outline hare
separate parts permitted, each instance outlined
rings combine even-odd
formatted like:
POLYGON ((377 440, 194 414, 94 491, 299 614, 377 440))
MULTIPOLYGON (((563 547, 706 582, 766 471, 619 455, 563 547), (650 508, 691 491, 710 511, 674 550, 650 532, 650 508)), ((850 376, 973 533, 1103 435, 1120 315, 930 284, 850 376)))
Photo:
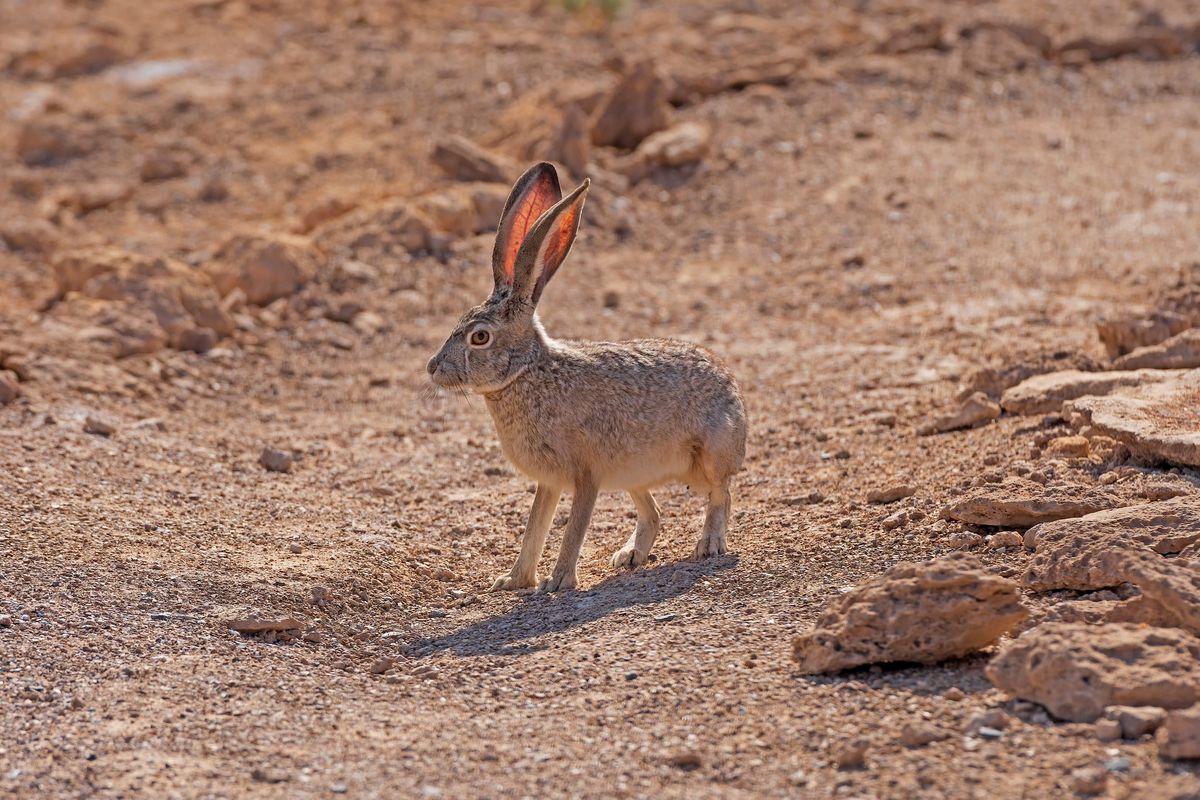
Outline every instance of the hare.
POLYGON ((698 346, 664 338, 615 343, 562 341, 548 336, 535 313, 541 294, 571 251, 589 185, 588 179, 563 199, 554 166, 539 162, 518 179, 502 213, 493 254, 494 289, 488 299, 465 314, 427 367, 434 384, 481 393, 494 422, 503 452, 520 471, 538 483, 518 559, 509 573, 497 577, 491 590, 510 590, 538 586, 537 568, 561 492, 573 491, 573 502, 556 565, 539 589, 552 592, 577 586, 576 566, 597 496, 602 489, 628 491, 637 509, 637 528, 611 559, 615 568, 645 564, 660 528, 659 509, 649 489, 672 481, 684 482, 707 497, 707 511, 702 534, 695 548, 696 559, 725 553, 731 502, 730 481, 743 462, 747 427, 742 396, 731 374, 715 356, 698 346))

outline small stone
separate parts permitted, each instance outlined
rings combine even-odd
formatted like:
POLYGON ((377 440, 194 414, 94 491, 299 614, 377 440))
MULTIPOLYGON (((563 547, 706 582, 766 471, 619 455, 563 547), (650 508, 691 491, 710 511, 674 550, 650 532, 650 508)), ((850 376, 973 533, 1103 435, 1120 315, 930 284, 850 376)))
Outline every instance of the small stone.
POLYGON ((110 437, 116 432, 116 428, 110 423, 104 420, 91 416, 87 416, 83 428, 84 432, 95 435, 110 437))
POLYGON ((851 769, 858 768, 864 765, 869 748, 869 743, 863 739, 856 739, 849 742, 837 745, 833 753, 833 759, 839 769, 851 769))
POLYGON ((163 151, 156 151, 145 156, 141 164, 140 177, 145 182, 156 182, 181 177, 186 174, 186 167, 182 160, 169 152, 163 151))
POLYGON ((1015 531, 1001 531, 987 538, 987 550, 993 550, 1011 548, 1023 546, 1023 535, 1015 531))
POLYGON ((1132 764, 1131 759, 1121 756, 1108 759, 1104 763, 1104 768, 1108 771, 1114 773, 1125 773, 1131 768, 1132 764))
POLYGON ((988 740, 993 741, 1001 739, 1003 735, 1003 732, 995 728, 985 726, 980 728, 976 732, 979 737, 988 740))
POLYGON ((703 764, 702 756, 696 750, 686 749, 670 754, 665 761, 671 766, 686 771, 690 771, 700 768, 703 764))
POLYGON ((1070 774, 1071 789, 1078 795, 1095 795, 1104 791, 1107 784, 1108 772, 1098 767, 1085 767, 1073 770, 1070 774))
POLYGON ((16 374, 8 370, 0 370, 0 406, 8 404, 14 401, 20 395, 20 389, 16 374))
POLYGON ((1001 407, 982 392, 976 392, 965 399, 955 411, 949 414, 937 417, 920 425, 917 431, 919 435, 930 435, 979 426, 998 418, 1001 414, 1001 407))
POLYGON ((430 575, 433 579, 444 582, 452 582, 460 579, 456 573, 445 567, 439 567, 432 570, 430 575))
POLYGON ((904 725, 899 732, 898 739, 903 746, 911 748, 923 747, 933 742, 944 740, 950 736, 947 732, 928 722, 909 722, 904 725))
POLYGON ((882 520, 881 524, 884 530, 894 530, 902 527, 908 523, 909 519, 909 513, 905 510, 901 510, 890 515, 882 520))
POLYGON ((1114 741, 1122 737, 1121 725, 1116 720, 1110 719, 1101 719, 1096 722, 1094 727, 1096 738, 1103 742, 1107 742, 1114 741))
POLYGON ((395 660, 388 657, 381 657, 372 663, 368 670, 370 674, 377 675, 383 674, 389 671, 395 665, 395 660))
POLYGON ((957 702, 963 700, 966 696, 962 689, 955 687, 950 687, 941 694, 943 698, 952 702, 957 702))
POLYGON ((966 727, 968 733, 975 734, 985 728, 989 728, 1002 731, 1010 726, 1011 718, 1003 709, 993 708, 976 713, 969 718, 966 727))
POLYGON ((286 473, 290 472, 294 463, 294 456, 290 453, 269 447, 265 447, 260 454, 260 464, 269 471, 282 473, 286 473))
POLYGON ((1160 754, 1169 759, 1200 759, 1200 704, 1188 708, 1168 712, 1162 725, 1157 732, 1156 737, 1160 754))
POLYGON ((286 617, 278 619, 242 619, 230 620, 225 624, 228 629, 244 634, 253 634, 299 630, 303 628, 303 624, 293 618, 286 617))
POLYGON ((6 615, 0 615, 0 628, 8 628, 12 626, 12 619, 10 615, 4 614, 6 615))
POLYGON ((870 491, 867 496, 868 503, 877 504, 885 504, 892 503, 911 496, 916 493, 916 489, 913 485, 905 483, 894 484, 870 491))
POLYGON ((617 309, 620 304, 620 295, 615 291, 609 290, 604 292, 602 300, 603 307, 609 309, 617 309))
POLYGON ((289 552, 293 554, 300 554, 303 550, 302 546, 298 543, 291 543, 289 546, 289 552))
POLYGON ((1090 453, 1090 442, 1085 436, 1074 435, 1070 436, 1057 437, 1049 441, 1045 448, 1046 455, 1051 457, 1072 458, 1087 458, 1090 453))
POLYGON ((638 678, 638 674, 636 671, 629 671, 624 676, 627 681, 632 681, 638 678))
POLYGON ((983 544, 984 540, 980 534, 966 531, 960 531, 951 535, 947 542, 948 546, 954 550, 964 550, 973 548, 983 544))
POLYGON ((1151 734, 1159 728, 1166 717, 1166 711, 1162 708, 1151 706, 1111 706, 1105 709, 1105 714, 1108 719, 1118 723, 1122 737, 1128 739, 1135 740, 1147 734, 1151 734))

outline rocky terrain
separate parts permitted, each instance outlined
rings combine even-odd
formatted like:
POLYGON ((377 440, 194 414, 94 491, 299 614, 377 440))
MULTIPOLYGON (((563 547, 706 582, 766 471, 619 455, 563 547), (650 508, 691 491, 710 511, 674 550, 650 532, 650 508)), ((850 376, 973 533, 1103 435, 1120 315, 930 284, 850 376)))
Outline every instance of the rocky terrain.
MULTIPOLYGON (((1025 797, 1192 798, 1200 796, 1200 47, 1200 2, 866 0, 421 3, 386 0, 0 1, 0 650, 0 793, 13 797, 1025 797), (614 572, 609 560, 635 523, 628 497, 602 496, 584 547, 577 592, 487 593, 492 578, 512 565, 533 487, 504 460, 482 401, 431 387, 424 366, 462 312, 488 292, 493 231, 513 178, 539 159, 553 160, 566 181, 593 180, 579 241, 539 307, 546 329, 563 338, 680 337, 712 348, 740 379, 751 423, 746 466, 736 480, 728 556, 689 562, 703 503, 678 486, 659 493, 665 524, 650 565, 614 572)), ((547 547, 556 552, 565 502, 547 547)))

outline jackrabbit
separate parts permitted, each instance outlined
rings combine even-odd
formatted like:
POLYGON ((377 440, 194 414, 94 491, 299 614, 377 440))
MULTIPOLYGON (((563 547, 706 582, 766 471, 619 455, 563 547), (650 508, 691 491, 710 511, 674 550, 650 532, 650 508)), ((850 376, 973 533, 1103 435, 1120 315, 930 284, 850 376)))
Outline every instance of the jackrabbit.
POLYGON ((695 549, 696 559, 724 553, 731 502, 730 481, 744 460, 746 421, 743 400, 733 377, 717 358, 699 346, 663 338, 622 342, 570 342, 551 339, 534 312, 542 293, 570 251, 578 228, 589 183, 588 179, 563 199, 554 166, 539 162, 518 179, 502 213, 493 254, 494 289, 487 300, 466 313, 426 368, 437 385, 471 390, 484 396, 505 454, 516 467, 538 483, 518 559, 510 572, 495 579, 493 590, 538 586, 537 567, 561 492, 571 489, 574 498, 558 559, 551 576, 539 585, 545 592, 576 587, 577 560, 599 490, 629 491, 637 510, 637 529, 611 559, 614 567, 645 564, 660 527, 659 509, 649 489, 673 481, 685 482, 708 497, 704 529, 695 549))

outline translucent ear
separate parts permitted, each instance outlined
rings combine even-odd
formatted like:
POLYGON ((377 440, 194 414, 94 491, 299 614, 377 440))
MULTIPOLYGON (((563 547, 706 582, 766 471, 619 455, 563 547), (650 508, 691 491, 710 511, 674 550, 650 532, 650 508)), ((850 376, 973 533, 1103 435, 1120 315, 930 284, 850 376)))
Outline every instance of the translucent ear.
POLYGON ((493 271, 496 289, 513 286, 517 257, 521 247, 539 218, 562 198, 558 177, 552 164, 543 162, 535 165, 525 172, 514 185, 503 211, 499 225, 493 255, 493 271))
POLYGON ((590 180, 586 180, 569 195, 543 214, 523 243, 517 257, 513 286, 513 297, 537 304, 546 285, 552 278, 567 256, 576 237, 590 180))

